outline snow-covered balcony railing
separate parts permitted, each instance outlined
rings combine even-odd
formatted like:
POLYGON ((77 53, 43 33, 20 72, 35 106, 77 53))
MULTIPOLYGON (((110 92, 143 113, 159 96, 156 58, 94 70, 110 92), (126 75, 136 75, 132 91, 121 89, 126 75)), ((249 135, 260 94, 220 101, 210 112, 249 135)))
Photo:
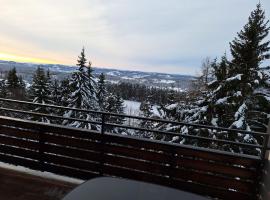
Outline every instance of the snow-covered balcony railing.
POLYGON ((61 124, 74 127, 84 124, 88 128, 102 132, 100 133, 107 132, 124 135, 128 135, 143 138, 163 141, 187 145, 200 147, 251 155, 259 155, 264 158, 265 152, 269 138, 269 134, 259 132, 234 129, 181 122, 152 118, 103 112, 66 107, 46 104, 41 104, 17 100, 0 98, 0 102, 4 102, 0 108, 2 115, 12 117, 37 121, 48 122, 51 124, 61 124), (87 119, 83 118, 73 118, 68 115, 69 111, 87 113, 87 119), (139 126, 143 124, 138 122, 144 122, 146 126, 139 126), (48 114, 43 111, 47 109, 50 113, 48 114), (36 108, 46 108, 36 111, 36 108), (156 128, 150 127, 154 124, 156 128))
POLYGON ((31 168, 86 180, 98 176, 114 176, 152 182, 213 197, 224 199, 259 199, 260 187, 264 175, 263 170, 269 135, 264 133, 246 131, 168 121, 169 120, 152 119, 94 111, 89 111, 52 105, 35 104, 21 101, 0 99, 3 103, 0 109, 2 113, 8 116, 0 116, 0 161, 31 168), (54 110, 72 110, 78 112, 92 113, 91 118, 87 119, 74 119, 64 116, 34 112, 29 111, 38 107, 45 107, 54 110), (175 124, 176 130, 153 130, 136 126, 136 124, 118 123, 122 118, 149 121, 163 125, 168 123, 175 124), (216 134, 220 132, 230 134, 243 134, 243 136, 255 137, 258 142, 256 145, 243 142, 207 137, 202 134, 212 132, 216 134), (93 130, 51 124, 65 121, 72 121, 93 124, 93 130), (241 152, 231 152, 226 149, 226 145, 233 148, 240 147, 241 152), (42 120, 49 119, 52 123, 35 122, 28 119, 42 120), (186 142, 182 142, 182 138, 186 138, 186 142), (219 146, 225 145, 221 148, 214 148, 219 146), (136 130, 130 132, 126 130, 136 130), (189 132, 184 134, 185 130, 189 132), (206 146, 213 145, 213 147, 206 146))

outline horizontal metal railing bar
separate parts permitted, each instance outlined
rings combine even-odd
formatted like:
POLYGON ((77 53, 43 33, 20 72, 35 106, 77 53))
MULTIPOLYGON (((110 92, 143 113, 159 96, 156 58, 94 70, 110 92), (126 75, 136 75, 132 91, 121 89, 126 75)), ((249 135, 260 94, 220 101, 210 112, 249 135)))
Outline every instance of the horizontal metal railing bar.
MULTIPOLYGON (((153 130, 137 127, 123 125, 111 123, 104 123, 104 125, 115 127, 131 129, 142 131, 151 132, 159 134, 170 135, 174 136, 178 136, 188 138, 198 139, 216 142, 231 144, 249 147, 258 148, 264 148, 262 147, 264 146, 245 143, 236 142, 228 140, 215 139, 211 138, 204 137, 191 135, 185 135, 177 133, 157 130, 153 130)), ((54 118, 63 120, 78 121, 87 123, 91 123, 100 125, 102 124, 101 122, 86 120, 73 118, 69 118, 60 116, 50 115, 42 113, 33 112, 29 111, 18 110, 16 109, 12 109, 0 107, 0 110, 4 110, 5 111, 32 115, 41 116, 49 118, 54 118)))
MULTIPOLYGON (((172 146, 182 147, 188 149, 201 151, 206 152, 216 153, 219 154, 231 156, 239 158, 247 158, 257 160, 261 160, 261 157, 259 156, 251 155, 247 154, 233 153, 231 152, 214 149, 211 149, 202 147, 198 147, 189 145, 185 145, 177 143, 170 143, 165 141, 155 140, 148 139, 144 138, 134 138, 133 136, 117 135, 117 136, 121 137, 134 139, 144 141, 151 142, 159 144, 171 145, 172 146)), ((117 134, 106 133, 106 135, 110 135, 114 136, 117 134)))
POLYGON ((34 112, 21 110, 6 108, 0 107, 0 110, 11 112, 19 113, 23 114, 27 114, 39 116, 51 118, 59 119, 63 120, 76 121, 95 124, 101 125, 102 123, 100 122, 88 120, 73 118, 69 118, 60 116, 52 115, 41 113, 34 112))
POLYGON ((177 133, 157 130, 149 129, 142 128, 129 126, 112 123, 106 123, 103 125, 109 126, 122 128, 131 129, 148 132, 151 132, 159 134, 169 135, 183 137, 197 139, 206 140, 212 142, 216 142, 232 144, 237 145, 249 147, 262 149, 263 147, 262 145, 258 145, 246 143, 242 143, 228 140, 225 140, 210 138, 200 136, 190 135, 185 135, 177 133))
MULTIPOLYGON (((232 156, 238 158, 246 158, 256 160, 258 161, 261 160, 260 156, 250 155, 246 154, 234 153, 226 151, 219 150, 206 148, 193 146, 184 145, 176 143, 169 143, 164 141, 160 141, 142 138, 134 138, 133 136, 129 136, 119 135, 109 133, 105 133, 105 135, 109 135, 114 136, 127 138, 134 139, 141 141, 152 142, 152 143, 161 144, 165 145, 172 146, 182 147, 188 149, 214 153, 230 156, 232 156)), ((3 116, 0 116, 0 120, 3 119, 12 121, 17 122, 28 124, 35 129, 35 127, 41 128, 45 128, 45 132, 46 130, 46 126, 49 130, 50 126, 52 128, 58 128, 58 127, 64 130, 72 130, 81 131, 87 134, 88 133, 90 134, 94 131, 81 128, 77 128, 69 127, 62 125, 51 124, 40 122, 38 122, 27 120, 15 118, 3 116)))
POLYGON ((237 129, 233 129, 222 127, 218 127, 205 125, 199 124, 194 124, 190 123, 173 121, 161 119, 148 118, 144 117, 129 115, 113 113, 98 111, 92 110, 88 110, 75 108, 60 106, 50 104, 46 104, 36 103, 24 101, 10 99, 0 98, 0 101, 4 101, 8 102, 19 103, 23 104, 40 106, 47 107, 62 109, 71 110, 82 112, 88 112, 102 115, 103 114, 109 116, 115 116, 127 118, 131 118, 141 120, 151 121, 158 122, 175 124, 183 126, 188 126, 202 128, 217 130, 224 131, 241 133, 245 134, 258 135, 264 136, 268 134, 266 133, 253 131, 249 131, 237 129))
POLYGON ((88 110, 76 108, 60 106, 51 104, 46 104, 30 102, 31 101, 25 101, 10 99, 0 98, 0 101, 4 101, 14 103, 24 104, 29 105, 33 105, 45 107, 55 108, 69 110, 84 112, 89 112, 99 114, 106 113, 104 112, 92 110, 88 110))

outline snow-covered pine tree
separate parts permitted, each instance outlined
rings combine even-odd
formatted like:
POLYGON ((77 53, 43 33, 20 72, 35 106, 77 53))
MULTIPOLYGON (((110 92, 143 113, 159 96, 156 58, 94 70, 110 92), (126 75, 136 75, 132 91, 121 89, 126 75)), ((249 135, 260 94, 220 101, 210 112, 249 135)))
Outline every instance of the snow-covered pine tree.
POLYGON ((201 69, 201 73, 191 81, 191 86, 187 94, 187 99, 190 101, 194 101, 201 97, 205 96, 205 95, 207 92, 207 84, 213 80, 213 65, 215 65, 216 61, 216 59, 215 58, 212 62, 209 57, 205 57, 207 58, 203 59, 201 69))
MULTIPOLYGON (((231 49, 232 61, 228 61, 224 55, 220 63, 213 65, 214 73, 214 80, 208 84, 209 93, 206 98, 198 103, 198 108, 186 118, 188 121, 214 125, 224 127, 248 130, 253 130, 265 132, 270 112, 269 89, 269 82, 267 82, 267 75, 265 72, 265 68, 261 68, 262 62, 269 58, 269 41, 264 41, 269 31, 268 21, 265 22, 265 14, 259 3, 256 9, 252 12, 247 23, 239 34, 230 44, 231 49)), ((207 130, 199 131, 198 135, 249 143, 258 143, 261 138, 256 138, 251 135, 241 134, 234 134, 226 132, 214 132, 207 130)), ((217 148, 224 149, 235 152, 244 152, 254 154, 259 153, 248 149, 237 146, 227 145, 208 144, 209 146, 213 145, 217 148)))
POLYGON ((7 94, 7 88, 5 82, 5 80, 0 80, 0 97, 2 98, 6 98, 7 94))
POLYGON ((94 72, 91 61, 90 60, 86 69, 86 75, 88 83, 89 91, 91 94, 92 99, 90 99, 94 102, 91 102, 93 109, 96 108, 94 109, 99 109, 99 108, 95 106, 98 106, 97 97, 97 83, 93 74, 93 70, 94 72))
POLYGON ((26 84, 25 83, 22 77, 23 76, 19 76, 18 78, 19 80, 19 99, 24 100, 28 99, 27 98, 26 84))
POLYGON ((22 78, 20 78, 17 76, 17 72, 15 67, 8 72, 6 84, 7 84, 7 92, 8 90, 7 96, 8 98, 17 99, 24 99, 25 95, 25 86, 22 80, 22 78))
MULTIPOLYGON (((111 93, 106 97, 105 111, 111 113, 124 114, 124 102, 120 95, 116 95, 111 93)), ((125 120, 124 117, 116 116, 109 116, 105 119, 111 123, 118 124, 123 124, 125 120)), ((124 130, 122 128, 114 127, 107 127, 106 130, 109 131, 114 132, 112 133, 124 134, 124 130)))
MULTIPOLYGON (((209 124, 211 121, 211 125, 223 127, 229 127, 231 123, 231 119, 232 120, 228 114, 231 113, 230 107, 235 103, 230 103, 226 104, 228 98, 227 98, 229 93, 231 94, 232 98, 238 98, 238 95, 235 96, 235 92, 233 88, 235 88, 236 87, 232 85, 230 86, 226 83, 230 82, 229 75, 228 76, 229 70, 229 62, 225 54, 221 59, 221 60, 218 64, 216 60, 215 60, 212 65, 213 69, 214 80, 208 84, 209 93, 208 94, 205 102, 202 101, 203 104, 207 104, 206 114, 203 119, 199 119, 204 121, 204 123, 209 124)), ((232 79, 233 82, 237 79, 232 79)), ((222 138, 225 139, 227 138, 222 138)))
POLYGON ((67 107, 69 105, 68 98, 69 100, 69 96, 71 93, 70 83, 69 78, 66 78, 62 80, 61 79, 60 86, 61 101, 59 105, 67 107))
MULTIPOLYGON (((2 79, 4 80, 0 80, 0 98, 6 98, 7 96, 7 91, 6 80, 2 79)), ((7 105, 10 105, 8 103, 3 101, 2 103, 1 101, 1 107, 7 107, 7 105)), ((11 113, 1 110, 1 114, 4 115, 10 114, 11 113)))
POLYGON ((177 106, 178 102, 176 98, 176 93, 174 89, 174 85, 172 85, 172 86, 168 91, 167 99, 166 100, 166 104, 161 104, 158 109, 160 113, 161 116, 163 116, 163 118, 170 120, 176 120, 176 118, 177 112, 176 114, 177 106))
MULTIPOLYGON (((233 57, 230 68, 232 68, 229 73, 230 76, 234 76, 242 74, 241 77, 241 83, 240 85, 243 98, 241 99, 236 112, 235 113, 235 121, 232 125, 232 127, 250 130, 250 129, 265 132, 267 125, 267 118, 269 118, 270 111, 269 108, 270 104, 269 97, 269 85, 267 81, 267 75, 265 69, 261 69, 262 62, 270 58, 269 49, 270 51, 270 41, 265 41, 270 29, 269 20, 266 21, 265 16, 265 12, 262 10, 260 2, 251 14, 246 25, 230 45, 231 47, 231 53, 233 57)), ((246 136, 245 141, 252 141, 251 138, 246 136)))
MULTIPOLYGON (((116 113, 120 114, 124 114, 124 101, 119 94, 116 94, 116 101, 115 103, 116 113)), ((123 124, 125 120, 125 118, 123 117, 116 117, 116 122, 119 124, 123 124)))
MULTIPOLYGON (((49 78, 50 81, 49 82, 50 96, 51 104, 61 106, 63 104, 62 100, 63 96, 62 92, 61 94, 63 88, 60 87, 60 82, 57 80, 56 79, 52 80, 49 78)), ((58 116, 63 116, 64 112, 64 110, 62 109, 53 108, 52 110, 51 108, 51 114, 58 116)), ((54 118, 51 121, 51 123, 60 124, 62 124, 62 120, 54 118)), ((47 76, 48 78, 48 74, 47 72, 47 76)))
MULTIPOLYGON (((232 58, 232 60, 229 64, 226 78, 226 75, 222 84, 219 84, 220 90, 219 94, 218 103, 225 104, 224 111, 226 114, 221 121, 222 125, 247 130, 255 130, 265 132, 266 128, 267 115, 270 113, 269 108, 268 93, 269 95, 269 86, 267 83, 267 76, 264 69, 261 68, 261 65, 264 60, 269 59, 269 41, 264 41, 269 33, 270 27, 268 26, 269 20, 265 21, 265 13, 262 9, 260 4, 258 4, 255 10, 251 14, 246 25, 244 27, 238 34, 238 36, 230 43, 232 58), (222 88, 227 87, 224 90, 222 94, 222 88), (259 120, 263 119, 264 123, 259 120), (226 106, 226 104, 230 104, 230 106, 226 106)), ((238 140, 242 140, 248 142, 255 142, 251 137, 242 135, 238 140)))
POLYGON ((139 109, 140 109, 140 116, 149 118, 153 117, 154 113, 153 110, 153 106, 151 102, 147 99, 145 101, 141 102, 139 109))
POLYGON ((7 86, 9 90, 15 89, 19 87, 19 79, 17 75, 16 69, 15 67, 13 68, 12 69, 8 71, 7 78, 7 86))
MULTIPOLYGON (((46 74, 43 68, 42 68, 38 66, 38 67, 35 72, 30 90, 30 96, 34 103, 47 104, 51 104, 50 91, 50 77, 48 73, 46 74)), ((32 111, 40 113, 48 114, 52 111, 48 108, 43 106, 34 106, 34 108, 32 108, 32 111)), ((34 116, 30 119, 42 122, 50 123, 50 119, 49 119, 46 117, 34 116)))
MULTIPOLYGON (((206 89, 194 104, 190 104, 183 106, 180 105, 176 116, 182 121, 232 128, 248 130, 265 131, 270 112, 269 106, 270 102, 269 81, 269 68, 265 67, 261 65, 264 60, 269 59, 269 41, 265 41, 269 31, 268 21, 265 21, 265 14, 259 3, 256 9, 252 12, 247 23, 230 45, 231 49, 232 61, 228 61, 225 54, 222 58, 220 62, 214 60, 211 64, 212 71, 213 76, 211 77, 212 81, 208 83, 206 89)), ((214 131, 207 129, 200 129, 183 126, 180 130, 180 134, 185 134, 196 135, 205 137, 222 139, 250 143, 260 143, 260 138, 256 138, 251 135, 241 134, 234 134, 223 131, 214 131)), ((216 148, 236 152, 243 152, 253 154, 258 154, 258 151, 252 151, 249 149, 233 145, 219 144, 212 142, 193 140, 184 140, 184 144, 190 144, 205 147, 216 148)), ((181 137, 178 137, 176 141, 182 143, 181 137)), ((170 129, 176 127, 172 126, 170 129)))
MULTIPOLYGON (((154 117, 153 104, 151 102, 152 96, 153 95, 149 94, 146 99, 145 101, 141 102, 139 109, 140 109, 140 116, 150 118, 154 117)), ((139 126, 141 128, 143 128, 151 130, 154 129, 154 123, 153 121, 141 120, 140 119, 139 126)), ((152 132, 146 132, 138 131, 137 134, 138 135, 145 138, 149 138, 153 139, 154 135, 152 132)))
MULTIPOLYGON (((116 109, 115 107, 116 103, 114 102, 116 102, 116 98, 114 94, 110 93, 109 93, 106 99, 105 110, 106 112, 111 113, 116 113, 116 109)), ((113 116, 106 116, 105 120, 110 123, 116 123, 115 121, 115 117, 113 116)), ((106 130, 104 131, 113 132, 114 128, 110 126, 108 126, 104 129, 106 130)))
POLYGON ((116 110, 115 105, 116 98, 114 94, 113 93, 109 93, 106 99, 106 106, 105 108, 106 112, 112 113, 114 112, 115 114, 116 110))
MULTIPOLYGON (((86 65, 87 61, 85 56, 85 52, 84 48, 83 48, 79 57, 77 61, 78 70, 72 74, 69 85, 70 87, 71 93, 68 100, 68 106, 74 108, 90 110, 98 110, 98 105, 96 95, 96 83, 93 77, 91 64, 90 61, 88 66, 86 65)), ((91 121, 96 119, 91 113, 87 112, 81 112, 69 110, 63 116, 78 119, 83 119, 91 121)), ((81 128, 91 129, 95 130, 99 127, 94 124, 88 122, 70 121, 64 121, 64 123, 74 127, 81 128)))
POLYGON ((57 105, 61 105, 62 103, 62 96, 63 96, 61 92, 61 89, 59 81, 55 79, 56 80, 51 81, 50 87, 51 95, 51 100, 52 104, 57 105))
POLYGON ((98 103, 101 111, 104 111, 105 109, 105 102, 107 94, 107 91, 105 81, 105 76, 102 72, 99 77, 98 83, 97 94, 98 103))
MULTIPOLYGON (((173 84, 172 87, 166 92, 168 93, 167 96, 166 102, 165 104, 161 104, 158 106, 158 110, 160 118, 168 120, 177 121, 179 121, 178 110, 180 103, 178 99, 175 97, 177 97, 177 93, 175 90, 173 84)), ((155 123, 155 129, 157 129, 163 131, 170 131, 172 132, 177 131, 179 130, 179 126, 175 126, 174 124, 171 124, 160 122, 159 123, 155 123)), ((159 135, 155 134, 155 139, 169 141, 173 140, 172 139, 172 137, 167 135, 168 136, 163 135, 159 135)))

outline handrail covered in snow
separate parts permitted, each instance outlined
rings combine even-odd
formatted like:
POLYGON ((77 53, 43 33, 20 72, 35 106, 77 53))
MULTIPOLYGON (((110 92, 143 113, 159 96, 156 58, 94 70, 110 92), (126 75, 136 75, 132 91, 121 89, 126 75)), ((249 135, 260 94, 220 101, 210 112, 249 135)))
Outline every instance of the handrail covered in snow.
MULTIPOLYGON (((43 104, 24 101, 15 100, 11 99, 0 98, 0 102, 8 103, 12 105, 21 105, 16 107, 16 109, 9 105, 5 106, 5 104, 0 107, 0 110, 5 111, 6 116, 10 113, 20 114, 19 118, 23 117, 21 115, 34 116, 45 117, 49 119, 71 121, 75 121, 93 124, 98 125, 101 133, 104 134, 104 130, 105 131, 109 132, 109 129, 117 128, 133 130, 136 131, 136 136, 141 137, 140 133, 148 132, 154 134, 161 137, 163 136, 170 137, 173 142, 173 137, 180 137, 189 140, 195 140, 204 143, 200 146, 207 148, 212 145, 217 147, 211 143, 215 143, 217 145, 222 144, 226 144, 241 147, 247 151, 241 153, 247 153, 251 152, 258 151, 262 158, 264 158, 267 147, 267 144, 269 140, 269 134, 260 132, 249 131, 243 130, 233 129, 204 125, 187 123, 153 118, 148 118, 144 117, 112 113, 89 110, 80 109, 68 107, 54 105, 48 104, 43 104), (181 127, 185 127, 188 129, 192 129, 192 134, 181 134, 180 131, 164 130, 149 129, 132 125, 123 124, 111 123, 109 119, 111 117, 118 117, 125 118, 134 119, 147 122, 147 121, 156 122, 154 123, 173 124, 181 127), (95 115, 95 120, 80 119, 67 117, 57 115, 47 114, 29 111, 29 107, 25 107, 22 105, 31 106, 31 110, 34 110, 35 107, 44 107, 48 108, 64 110, 65 111, 70 110, 78 112, 83 112, 93 114, 95 115), (245 134, 246 136, 251 135, 257 139, 258 144, 247 143, 245 142, 233 141, 228 139, 220 138, 212 138, 202 135, 196 135, 196 131, 201 131, 206 130, 218 133, 218 132, 225 132, 229 134, 245 134)), ((230 150, 229 146, 228 149, 221 149, 222 151, 226 151, 230 150)), ((10 115, 13 117, 15 115, 10 115)))
MULTIPOLYGON (((14 103, 23 104, 28 105, 45 107, 58 109, 69 110, 98 114, 104 114, 104 115, 120 117, 131 118, 140 120, 144 120, 157 122, 170 123, 178 125, 195 126, 199 128, 213 129, 217 130, 230 131, 246 134, 266 135, 266 133, 262 132, 251 131, 236 129, 227 128, 223 127, 218 127, 206 125, 190 123, 174 121, 167 120, 163 119, 151 118, 143 117, 139 116, 122 114, 105 112, 92 110, 81 109, 61 106, 50 104, 32 103, 34 102, 16 100, 12 99, 0 98, 0 101, 14 103)), ((48 115, 51 116, 52 118, 52 115, 48 115)))

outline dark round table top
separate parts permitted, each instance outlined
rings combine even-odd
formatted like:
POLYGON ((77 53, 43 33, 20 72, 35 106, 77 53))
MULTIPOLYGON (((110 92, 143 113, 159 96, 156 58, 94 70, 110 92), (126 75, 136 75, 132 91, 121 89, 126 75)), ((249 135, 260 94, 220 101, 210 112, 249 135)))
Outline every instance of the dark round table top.
POLYGON ((208 199, 208 198, 187 192, 153 184, 125 179, 102 177, 98 178, 92 179, 80 185, 68 194, 65 196, 63 200, 181 200, 204 200, 208 199))

